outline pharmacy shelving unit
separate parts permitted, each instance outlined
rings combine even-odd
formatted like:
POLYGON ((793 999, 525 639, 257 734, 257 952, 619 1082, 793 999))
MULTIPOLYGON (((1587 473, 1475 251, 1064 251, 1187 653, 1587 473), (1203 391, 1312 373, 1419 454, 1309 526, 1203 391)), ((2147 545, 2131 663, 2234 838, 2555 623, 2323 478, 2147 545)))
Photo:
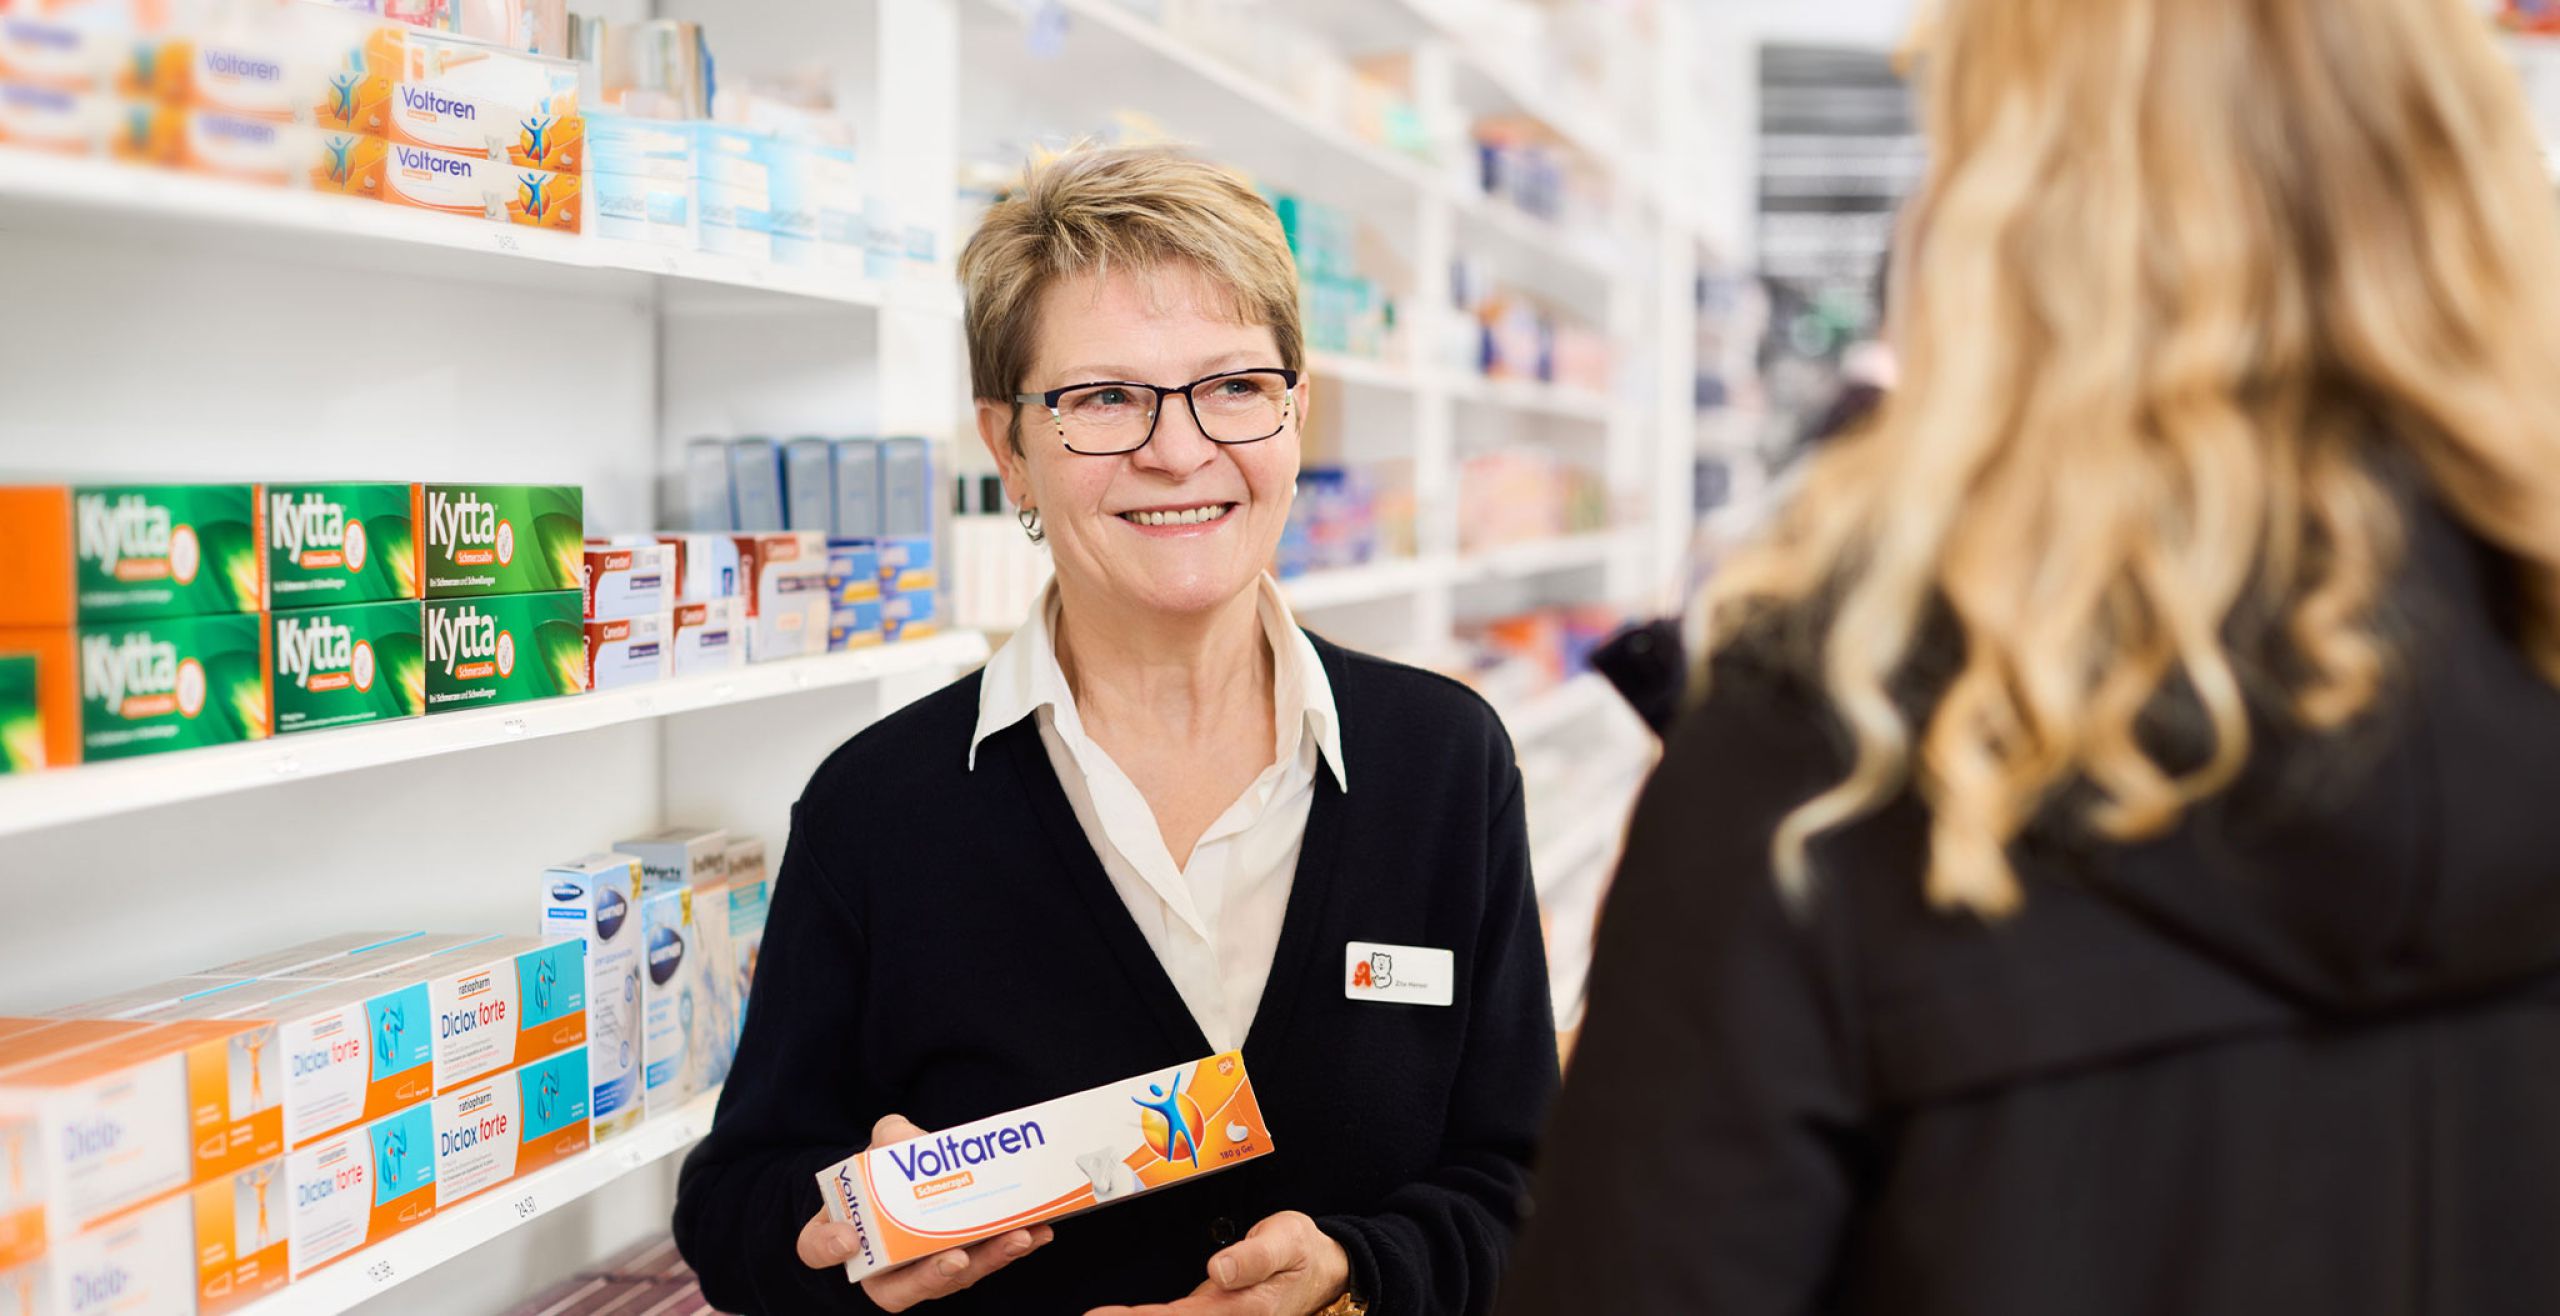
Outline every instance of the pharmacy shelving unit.
MULTIPOLYGON (((1389 361, 1319 355, 1310 372, 1337 417, 1310 460, 1409 464, 1418 516, 1413 555, 1290 582, 1311 625, 1355 646, 1405 656, 1447 655, 1461 623, 1525 607, 1592 600, 1657 611, 1677 600, 1687 539, 1689 303, 1699 235, 1652 163, 1684 141, 1680 4, 1612 39, 1613 81, 1657 89, 1632 118, 1563 94, 1475 43, 1467 6, 1454 0, 1308 0, 1303 12, 1347 53, 1403 53, 1435 150, 1429 160, 1371 142, 1138 5, 1099 0, 576 0, 580 12, 703 22, 725 80, 825 67, 858 135, 873 197, 926 239, 932 258, 887 280, 634 246, 0 151, 0 474, 33 479, 385 478, 578 482, 598 531, 657 525, 685 441, 701 435, 911 433, 933 437, 949 470, 982 462, 969 427, 956 295, 954 180, 964 159, 1105 129, 1125 107, 1266 182, 1343 208, 1386 239, 1408 271, 1402 353, 1389 361), (1602 394, 1472 378, 1443 358, 1451 260, 1462 252, 1602 327, 1617 347, 1616 383, 1602 394), (1546 445, 1604 477, 1613 529, 1468 554, 1459 484, 1467 455, 1497 445, 1546 445), (1495 111, 1544 118, 1608 180, 1606 216, 1572 232, 1471 192, 1463 147, 1469 117, 1495 111)), ((0 783, 0 954, 12 967, 0 1010, 36 1010, 350 927, 513 930, 530 923, 539 867, 671 821, 729 825, 780 849, 797 789, 830 748, 983 660, 982 637, 940 640, 557 702, 0 783)), ((466 1206, 257 1307, 260 1313, 497 1312, 665 1223, 677 1158, 709 1119, 699 1105, 466 1206)), ((1512 712, 1524 763, 1543 762, 1530 807, 1551 924, 1595 905, 1622 811, 1645 754, 1588 682, 1512 712)))

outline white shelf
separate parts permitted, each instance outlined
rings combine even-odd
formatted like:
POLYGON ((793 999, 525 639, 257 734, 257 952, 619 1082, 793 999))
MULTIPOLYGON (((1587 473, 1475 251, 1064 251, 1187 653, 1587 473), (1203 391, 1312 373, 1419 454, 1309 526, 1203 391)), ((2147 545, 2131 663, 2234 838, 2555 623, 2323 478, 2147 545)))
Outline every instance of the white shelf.
POLYGON ((1318 384, 1337 383, 1391 390, 1413 391, 1421 387, 1421 379, 1412 370, 1393 362, 1332 352, 1311 352, 1308 356, 1308 368, 1318 384))
POLYGON ((1531 744, 1581 720, 1598 709, 1620 698, 1604 677, 1585 672, 1503 714, 1503 719, 1516 746, 1531 744))
POLYGON ((1585 390, 1529 380, 1488 378, 1469 375, 1452 375, 1446 384, 1453 397, 1461 401, 1555 418, 1604 425, 1611 417, 1612 403, 1606 395, 1585 390))
POLYGON ((1438 586, 1449 578, 1453 564, 1446 558, 1387 559, 1352 568, 1315 572, 1281 581, 1292 610, 1301 612, 1405 596, 1438 586))
POLYGON ((437 1266, 691 1146, 709 1131, 719 1095, 715 1091, 699 1097, 672 1114, 644 1122, 605 1143, 438 1212, 424 1224, 356 1253, 241 1310, 237 1316, 334 1316, 398 1287, 437 1266))
MULTIPOLYGON (((1105 68, 1115 67, 1122 83, 1172 77, 1195 79, 1257 111, 1257 132, 1276 128, 1324 147, 1329 154, 1399 182, 1415 196, 1439 186, 1435 175, 1423 162, 1362 138, 1344 125, 1320 116, 1279 90, 1161 25, 1110 0, 1055 0, 1070 22, 1066 39, 1071 45, 1081 37, 1096 37, 1115 48, 1095 52, 1105 68), (1155 68, 1139 65, 1133 54, 1155 68)), ((1019 0, 988 0, 990 7, 1019 14, 1019 0)), ((1176 132, 1196 131, 1198 125, 1172 124, 1176 132)), ((1211 142, 1213 147, 1241 145, 1211 142)))
POLYGON ((143 226, 149 239, 216 237, 262 243, 295 258, 332 257, 408 273, 471 272, 497 280, 606 291, 635 277, 661 282, 678 301, 752 293, 786 306, 792 302, 909 310, 957 318, 958 296, 948 288, 907 281, 882 282, 848 273, 479 221, 352 198, 210 178, 111 162, 0 148, 0 232, 47 229, 87 233, 103 223, 143 226), (463 265, 441 269, 425 263, 439 256, 463 265))
POLYGON ((983 661, 988 652, 983 635, 957 632, 894 645, 774 663, 559 699, 47 771, 0 783, 0 836, 275 784, 804 692, 869 682, 900 674, 952 671, 983 661))
POLYGON ((1452 190, 1453 209, 1461 216, 1512 244, 1522 259, 1542 263, 1556 271, 1576 275, 1589 283, 1606 285, 1615 278, 1610 257, 1592 249, 1574 231, 1554 221, 1535 216, 1508 201, 1490 197, 1468 188, 1458 187, 1452 190))
POLYGON ((1603 531, 1506 546, 1472 555, 1459 564, 1459 584, 1515 579, 1606 564, 1616 554, 1634 545, 1636 531, 1603 531))

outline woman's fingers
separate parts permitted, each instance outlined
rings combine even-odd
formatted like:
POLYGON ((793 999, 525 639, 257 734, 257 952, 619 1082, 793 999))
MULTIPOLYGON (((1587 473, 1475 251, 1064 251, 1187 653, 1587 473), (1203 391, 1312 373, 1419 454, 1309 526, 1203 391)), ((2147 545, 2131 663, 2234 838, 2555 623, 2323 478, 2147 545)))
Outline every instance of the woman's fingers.
POLYGON ((797 1250, 801 1263, 812 1268, 824 1268, 840 1265, 850 1259, 859 1245, 859 1236, 852 1227, 832 1221, 822 1211, 806 1224, 798 1237, 797 1250))
POLYGON ((948 1250, 862 1282, 867 1297, 886 1311, 897 1312, 965 1289, 1049 1242, 1054 1233, 1043 1225, 1030 1230, 1020 1230, 962 1249, 948 1250))
POLYGON ((875 1123, 869 1149, 874 1149, 923 1137, 926 1131, 899 1114, 892 1113, 883 1116, 875 1123))

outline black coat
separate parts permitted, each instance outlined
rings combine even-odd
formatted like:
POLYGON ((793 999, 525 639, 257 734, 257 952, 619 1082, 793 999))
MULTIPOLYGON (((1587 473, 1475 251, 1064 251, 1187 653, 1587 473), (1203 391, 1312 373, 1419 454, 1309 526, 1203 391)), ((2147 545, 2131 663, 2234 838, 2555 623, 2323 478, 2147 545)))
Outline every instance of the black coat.
POLYGON ((1930 911, 1920 893, 1925 814, 1907 799, 1815 850, 1821 885, 1809 917, 1791 917, 1774 893, 1766 854, 1775 821, 1844 773, 1843 739, 1800 682, 1725 663, 1646 792, 1599 939, 1589 1015, 1543 1154, 1535 1205, 1503 1312, 1764 1316, 1808 1312, 1943 1316, 2544 1316, 2560 1310, 2560 697, 2509 639, 2506 566, 2438 517, 2422 516, 2399 598, 2401 674, 2375 723, 2340 741, 2265 736, 2243 782, 2156 844, 2025 846, 2025 911, 2001 926, 1930 911))
MULTIPOLYGON (((1316 641, 1336 701, 1348 791, 1321 775, 1272 972, 1243 1050, 1276 1149, 1272 1156, 1058 1223, 1055 1242, 961 1294, 918 1309, 931 1315, 1080 1313, 1095 1305, 1173 1301, 1202 1283, 1208 1257, 1268 1214, 1303 1210, 1347 1249, 1357 1285, 1386 1311, 1416 1316, 1488 1310, 1526 1180, 1532 1141, 1557 1082, 1547 976, 1529 872, 1520 776, 1501 725, 1480 698, 1454 683, 1316 641), (1345 944, 1354 940, 1454 950, 1456 1002, 1449 1008, 1347 1001, 1345 944)), ((863 731, 820 767, 797 805, 736 1061, 710 1134, 682 1169, 675 1236, 711 1301, 727 1310, 786 1313, 871 1310, 841 1271, 803 1268, 794 1243, 820 1202, 813 1174, 864 1146, 878 1117, 897 1111, 930 1131, 1211 1055, 1212 1051, 1107 878, 1057 781, 1030 717, 989 739, 966 766, 980 693, 974 675, 863 731)))

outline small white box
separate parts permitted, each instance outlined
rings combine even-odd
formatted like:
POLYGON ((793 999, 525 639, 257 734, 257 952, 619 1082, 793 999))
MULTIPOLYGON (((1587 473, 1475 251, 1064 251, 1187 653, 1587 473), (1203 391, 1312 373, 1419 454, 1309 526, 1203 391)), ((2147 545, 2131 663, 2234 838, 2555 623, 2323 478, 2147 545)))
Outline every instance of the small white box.
POLYGON ((586 621, 606 621, 661 615, 676 601, 676 547, 665 543, 597 545, 591 542, 584 552, 582 575, 586 621))
POLYGON ((700 1094, 698 1070, 690 1063, 691 1019, 708 1008, 698 985, 701 971, 693 916, 694 888, 675 882, 645 882, 640 897, 643 927, 643 1104, 647 1119, 665 1116, 700 1094))
POLYGON ((745 665, 746 645, 741 622, 741 601, 733 597, 679 605, 672 610, 672 673, 679 676, 733 669, 745 665))
POLYGON ((675 825, 614 843, 613 852, 640 860, 644 883, 668 883, 709 886, 725 881, 729 836, 724 830, 675 825))
POLYGON ((590 1114, 597 1142, 619 1134, 637 1123, 643 1112, 640 1059, 642 1050, 642 920, 639 902, 641 863, 630 855, 597 854, 554 866, 544 873, 541 900, 541 935, 547 940, 583 939, 586 944, 590 1114))
POLYGON ((597 691, 661 681, 672 674, 671 614, 663 612, 607 621, 589 621, 583 626, 590 690, 597 691))

